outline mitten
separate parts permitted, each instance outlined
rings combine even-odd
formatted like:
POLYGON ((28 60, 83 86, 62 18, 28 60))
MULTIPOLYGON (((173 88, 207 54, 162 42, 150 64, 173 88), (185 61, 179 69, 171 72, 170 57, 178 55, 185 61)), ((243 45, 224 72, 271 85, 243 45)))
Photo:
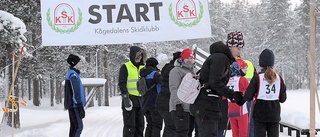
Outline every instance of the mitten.
POLYGON ((77 106, 80 113, 80 117, 83 119, 85 116, 85 111, 83 107, 82 103, 78 103, 77 106))
POLYGON ((131 111, 132 109, 132 102, 129 97, 129 94, 128 93, 124 93, 121 95, 122 97, 125 108, 127 111, 131 111))
POLYGON ((235 102, 236 103, 242 100, 243 99, 242 95, 243 97, 243 93, 238 91, 235 91, 232 98, 231 97, 231 102, 235 102))

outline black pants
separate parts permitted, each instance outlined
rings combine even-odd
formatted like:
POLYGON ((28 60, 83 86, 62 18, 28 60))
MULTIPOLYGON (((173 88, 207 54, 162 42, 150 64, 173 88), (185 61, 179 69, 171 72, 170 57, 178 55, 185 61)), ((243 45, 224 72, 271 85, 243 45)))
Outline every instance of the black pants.
POLYGON ((187 112, 177 113, 177 111, 173 111, 171 112, 173 121, 176 128, 176 132, 177 132, 175 136, 176 137, 188 137, 189 131, 190 114, 191 113, 187 112))
POLYGON ((146 116, 147 125, 145 133, 145 137, 160 137, 160 132, 162 128, 162 123, 163 121, 161 116, 159 112, 153 108, 151 109, 145 109, 144 112, 145 118, 146 116))
POLYGON ((161 115, 163 119, 165 124, 163 133, 162 137, 175 137, 176 133, 176 128, 175 128, 171 113, 167 111, 159 111, 159 112, 161 115))
POLYGON ((218 137, 218 126, 220 119, 221 113, 219 112, 212 112, 208 111, 204 113, 202 114, 204 115, 195 115, 196 124, 197 124, 200 135, 200 137, 218 137))
POLYGON ((257 137, 265 137, 267 133, 267 135, 269 137, 279 137, 279 122, 262 122, 255 120, 254 121, 254 136, 257 137))
POLYGON ((124 124, 123 133, 123 137, 143 137, 144 123, 144 118, 143 113, 140 107, 133 107, 131 111, 127 111, 126 109, 122 108, 123 114, 123 120, 124 124))
POLYGON ((80 135, 83 129, 83 124, 82 120, 80 116, 80 112, 79 112, 78 108, 70 108, 72 109, 68 109, 70 124, 69 137, 80 137, 80 135))

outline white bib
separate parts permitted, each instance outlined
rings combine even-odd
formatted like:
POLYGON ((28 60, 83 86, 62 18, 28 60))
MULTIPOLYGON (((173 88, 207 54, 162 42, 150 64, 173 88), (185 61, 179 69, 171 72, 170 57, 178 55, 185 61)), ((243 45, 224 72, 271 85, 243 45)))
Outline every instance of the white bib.
POLYGON ((260 73, 262 74, 259 74, 259 82, 260 82, 259 86, 259 90, 257 99, 266 100, 279 100, 280 88, 281 83, 280 78, 278 74, 276 74, 276 79, 274 83, 273 84, 269 84, 267 80, 264 77, 264 73, 260 73))
MULTIPOLYGON (((240 91, 239 85, 240 81, 240 78, 242 77, 236 76, 232 77, 231 76, 227 85, 229 88, 235 91, 240 91)), ((242 110, 241 109, 242 115, 243 115, 248 113, 247 102, 245 102, 244 106, 243 104, 241 108, 242 110)))
POLYGON ((229 81, 227 85, 229 88, 230 89, 234 90, 235 91, 239 91, 239 83, 240 77, 238 76, 233 76, 235 77, 230 77, 229 81))

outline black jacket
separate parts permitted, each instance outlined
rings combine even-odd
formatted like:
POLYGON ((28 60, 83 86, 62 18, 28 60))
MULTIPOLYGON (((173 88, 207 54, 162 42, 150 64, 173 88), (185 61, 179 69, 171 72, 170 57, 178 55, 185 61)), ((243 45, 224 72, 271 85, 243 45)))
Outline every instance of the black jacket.
MULTIPOLYGON (((144 109, 148 109, 155 108, 155 102, 158 94, 157 91, 157 87, 155 86, 147 92, 142 98, 143 98, 142 104, 142 108, 144 109)), ((148 88, 150 88, 154 85, 156 84, 160 84, 161 80, 161 76, 159 72, 156 72, 154 75, 153 79, 146 79, 146 83, 148 88)), ((145 77, 151 73, 153 71, 158 71, 158 68, 151 66, 147 66, 139 72, 141 77, 145 77)))
MULTIPOLYGON (((118 86, 121 92, 121 94, 128 93, 127 87, 126 86, 127 82, 128 72, 125 64, 124 64, 120 67, 118 81, 118 86)), ((143 64, 146 57, 146 54, 143 54, 143 56, 140 62, 135 62, 135 58, 137 53, 142 50, 144 50, 137 46, 133 46, 130 48, 130 52, 129 57, 131 62, 132 62, 138 69, 140 65, 145 65, 143 64)), ((131 95, 129 96, 132 102, 134 107, 140 107, 140 97, 138 96, 133 96, 131 95)), ((123 105, 122 107, 124 107, 123 105)))
MULTIPOLYGON (((229 48, 224 43, 220 42, 215 42, 210 47, 210 55, 205 61, 202 66, 200 73, 200 83, 204 86, 201 90, 194 104, 190 104, 190 111, 193 116, 199 115, 201 117, 206 117, 204 116, 212 113, 213 112, 217 114, 211 116, 221 120, 221 97, 210 96, 207 94, 212 94, 220 96, 225 96, 228 98, 233 98, 234 91, 226 87, 230 77, 230 64, 235 60, 232 56, 229 48)), ((226 124, 226 121, 222 122, 226 124)))
POLYGON ((211 89, 212 93, 220 96, 224 96, 228 98, 232 97, 234 93, 234 91, 230 89, 226 86, 229 80, 230 76, 230 71, 229 69, 232 62, 234 62, 234 58, 233 58, 229 48, 221 42, 216 42, 210 46, 210 54, 211 54, 205 61, 201 69, 200 76, 200 83, 205 85, 207 89, 211 89))
POLYGON ((171 94, 169 90, 169 75, 170 71, 174 68, 174 61, 176 60, 172 60, 164 66, 161 71, 162 78, 161 85, 161 91, 158 95, 156 101, 156 108, 157 110, 169 112, 169 106, 170 94, 171 94))
MULTIPOLYGON (((286 87, 284 83, 282 78, 280 76, 281 84, 280 91, 279 100, 273 101, 267 101, 258 99, 255 103, 253 113, 253 119, 261 122, 278 122, 281 120, 280 115, 281 110, 280 103, 281 103, 285 102, 287 97, 286 92, 286 87)), ((257 73, 256 72, 250 82, 249 86, 247 88, 244 96, 244 100, 246 101, 250 101, 254 98, 253 97, 257 95, 259 90, 259 77, 257 73)), ((263 69, 259 74, 265 72, 265 69, 263 69)))

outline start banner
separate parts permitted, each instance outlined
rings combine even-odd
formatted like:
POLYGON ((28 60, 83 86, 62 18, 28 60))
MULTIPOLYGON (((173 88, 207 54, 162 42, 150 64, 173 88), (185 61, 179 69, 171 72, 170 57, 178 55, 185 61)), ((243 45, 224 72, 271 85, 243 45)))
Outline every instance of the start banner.
POLYGON ((207 0, 141 0, 137 1, 129 0, 41 0, 42 32, 42 42, 43 46, 93 45, 110 44, 144 43, 149 42, 180 40, 202 38, 206 38, 211 37, 211 28, 207 0))

